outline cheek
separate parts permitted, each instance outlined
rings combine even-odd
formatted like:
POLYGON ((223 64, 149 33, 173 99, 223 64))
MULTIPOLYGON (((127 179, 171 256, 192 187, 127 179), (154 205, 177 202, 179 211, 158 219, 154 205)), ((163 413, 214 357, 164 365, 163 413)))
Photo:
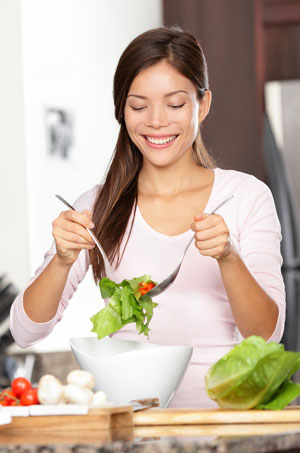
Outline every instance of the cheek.
POLYGON ((198 112, 196 108, 191 108, 187 115, 183 115, 182 118, 181 123, 183 127, 183 128, 186 132, 186 134, 193 137, 193 141, 195 139, 198 132, 198 126, 199 128, 198 119, 198 112))
POLYGON ((137 133, 140 123, 142 123, 142 116, 139 112, 138 114, 130 109, 125 107, 124 112, 124 119, 127 130, 131 138, 137 133))
POLYGON ((192 101, 187 104, 185 109, 180 112, 182 122, 185 122, 187 126, 194 127, 195 123, 196 124, 198 125, 198 121, 199 107, 197 103, 192 101))
POLYGON ((124 114, 125 126, 126 124, 127 131, 131 139, 135 138, 134 137, 134 133, 136 128, 136 124, 131 115, 128 115, 124 114))
POLYGON ((138 122, 133 119, 132 116, 133 115, 126 115, 124 111, 124 118, 127 131, 130 138, 135 145, 140 149, 141 145, 141 141, 142 139, 137 132, 138 122))

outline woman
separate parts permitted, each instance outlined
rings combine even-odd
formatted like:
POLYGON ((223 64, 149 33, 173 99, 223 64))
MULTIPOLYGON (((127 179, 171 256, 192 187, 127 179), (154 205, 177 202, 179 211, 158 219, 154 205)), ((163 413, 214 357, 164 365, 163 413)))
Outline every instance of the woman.
MULTIPOLYGON (((210 366, 237 343, 237 333, 245 337, 254 334, 279 342, 283 333, 285 308, 284 287, 281 275, 280 228, 271 194, 266 185, 253 177, 239 172, 215 168, 201 140, 200 128, 210 109, 211 100, 205 58, 201 48, 193 36, 178 29, 159 28, 143 33, 131 42, 120 58, 114 78, 115 115, 121 127, 114 155, 103 186, 95 188, 81 196, 74 205, 79 212, 63 211, 53 223, 54 244, 24 293, 18 296, 11 310, 11 329, 17 343, 25 347, 44 338, 61 318, 69 300, 91 264, 97 282, 104 274, 103 263, 85 227, 92 228, 106 251, 114 268, 114 280, 118 282, 149 273, 154 281, 162 281, 173 269, 191 236, 195 233, 195 245, 189 248, 177 278, 171 287, 154 300, 159 303, 150 325, 150 342, 164 344, 185 344, 193 346, 194 352, 185 376, 171 403, 171 407, 207 406, 211 404, 204 389, 204 375, 210 366), (233 198, 225 204, 213 215, 207 215, 221 202, 233 194, 233 198)), ((146 341, 136 333, 135 325, 129 324, 113 336, 118 338, 146 341)))

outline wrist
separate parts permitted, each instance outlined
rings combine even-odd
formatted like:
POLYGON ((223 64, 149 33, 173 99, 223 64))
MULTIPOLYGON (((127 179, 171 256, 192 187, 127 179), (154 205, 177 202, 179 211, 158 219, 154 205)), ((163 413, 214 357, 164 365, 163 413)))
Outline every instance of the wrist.
POLYGON ((56 253, 53 259, 53 264, 57 265, 56 266, 60 267, 61 270, 65 270, 65 271, 69 272, 70 269, 74 263, 75 262, 67 260, 63 258, 62 258, 56 253))
POLYGON ((233 244, 232 244, 231 241, 228 242, 228 246, 224 254, 220 257, 217 260, 220 265, 222 264, 235 262, 239 256, 239 255, 233 244))

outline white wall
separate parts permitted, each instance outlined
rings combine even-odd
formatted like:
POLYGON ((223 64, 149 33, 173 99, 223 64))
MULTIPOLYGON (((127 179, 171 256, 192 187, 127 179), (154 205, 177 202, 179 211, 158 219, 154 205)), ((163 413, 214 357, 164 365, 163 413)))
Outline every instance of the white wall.
POLYGON ((23 80, 23 73, 21 47, 22 41, 20 7, 19 0, 0 0, 0 214, 0 275, 4 273, 20 287, 24 286, 30 275, 29 264, 30 260, 28 236, 28 198, 25 190, 27 177, 25 168, 26 160, 25 154, 24 125, 23 80))
MULTIPOLYGON (((24 163, 24 146, 26 150, 26 171, 22 182, 23 196, 28 205, 23 210, 29 218, 20 225, 22 236, 28 238, 23 248, 29 251, 30 269, 27 262, 22 265, 24 276, 17 280, 22 283, 41 261, 44 253, 52 241, 51 222, 64 208, 53 194, 59 193, 72 203, 82 192, 101 182, 116 141, 118 126, 113 115, 112 84, 114 71, 121 53, 129 42, 139 33, 162 24, 162 11, 161 0, 19 0, 21 5, 22 57, 22 71, 24 75, 25 139, 20 135, 21 145, 19 149, 24 163), (67 108, 74 113, 75 125, 75 144, 70 160, 66 162, 47 154, 44 111, 46 106, 67 108)), ((89 317, 101 308, 100 292, 89 273, 70 303, 63 320, 49 337, 35 346, 33 350, 56 350, 68 348, 68 337, 75 335, 89 335, 91 327, 89 317)), ((7 231, 8 241, 13 239, 12 235, 7 231)), ((9 246, 3 254, 9 255, 9 246)), ((12 0, 0 0, 8 4, 12 0)), ((18 252, 24 253, 22 246, 18 252)))

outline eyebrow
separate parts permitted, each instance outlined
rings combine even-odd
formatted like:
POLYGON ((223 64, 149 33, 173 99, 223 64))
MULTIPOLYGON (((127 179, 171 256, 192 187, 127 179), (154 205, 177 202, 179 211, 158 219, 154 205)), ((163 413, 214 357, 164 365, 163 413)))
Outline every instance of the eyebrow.
MULTIPOLYGON (((188 92, 184 90, 178 90, 176 91, 170 92, 165 94, 164 97, 169 97, 176 94, 180 93, 184 93, 188 94, 188 92)), ((147 99, 147 97, 141 95, 135 94, 130 94, 126 97, 136 97, 142 99, 147 99)))

